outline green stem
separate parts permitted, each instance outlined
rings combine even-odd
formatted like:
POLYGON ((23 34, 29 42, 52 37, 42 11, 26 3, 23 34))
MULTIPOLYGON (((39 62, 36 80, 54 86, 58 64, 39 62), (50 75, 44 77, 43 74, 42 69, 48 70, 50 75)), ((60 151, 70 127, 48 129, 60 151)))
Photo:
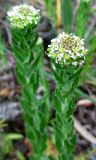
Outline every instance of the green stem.
MULTIPOLYGON (((30 160, 36 160, 41 159, 45 156, 45 152, 46 146, 47 136, 46 129, 48 125, 49 116, 47 115, 49 114, 48 109, 49 102, 48 97, 49 96, 47 92, 45 96, 45 91, 44 90, 44 95, 39 100, 38 98, 37 91, 41 84, 45 87, 45 90, 47 90, 48 85, 47 85, 45 77, 40 75, 40 72, 43 68, 43 54, 40 52, 36 52, 36 55, 30 52, 32 44, 29 44, 26 39, 22 41, 20 40, 16 41, 16 38, 17 34, 14 34, 13 42, 13 48, 15 53, 16 61, 16 74, 18 81, 20 84, 22 91, 22 96, 20 101, 22 106, 23 115, 25 123, 25 128, 27 136, 29 139, 33 147, 33 153, 31 157, 30 156, 30 160), (42 80, 44 81, 40 84, 41 79, 42 80), (24 41, 24 45, 23 43, 24 41), (26 49, 25 47, 26 45, 26 49)), ((33 46, 35 46, 35 42, 36 40, 34 38, 33 42, 33 46)), ((17 38, 23 39, 24 37, 24 35, 23 35, 20 37, 17 38)))
POLYGON ((54 99, 56 110, 56 118, 54 123, 55 129, 55 136, 56 146, 59 152, 59 155, 58 160, 64 160, 64 159, 68 160, 72 160, 73 158, 73 152, 75 147, 76 141, 76 135, 74 131, 74 127, 73 114, 75 109, 74 100, 74 94, 73 94, 78 82, 79 76, 79 75, 81 72, 82 68, 78 68, 70 72, 70 69, 68 72, 68 68, 66 69, 61 69, 57 67, 56 70, 53 71, 54 73, 55 78, 56 82, 56 86, 57 88, 54 95, 54 99), (60 76, 61 74, 62 76, 60 76), (60 78, 62 77, 62 79, 60 78))

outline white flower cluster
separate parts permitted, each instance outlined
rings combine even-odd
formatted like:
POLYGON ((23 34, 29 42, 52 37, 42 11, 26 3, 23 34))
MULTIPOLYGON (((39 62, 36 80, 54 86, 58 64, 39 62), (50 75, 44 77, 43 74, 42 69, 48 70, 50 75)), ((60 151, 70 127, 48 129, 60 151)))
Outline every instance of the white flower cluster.
POLYGON ((48 56, 54 60, 55 60, 56 63, 64 65, 71 65, 76 66, 80 65, 82 66, 84 64, 85 56, 87 52, 87 49, 84 48, 84 39, 81 39, 73 34, 67 34, 63 32, 64 33, 60 33, 57 38, 51 40, 51 45, 48 46, 48 56))
POLYGON ((13 7, 11 11, 7 12, 8 18, 12 27, 15 28, 23 28, 30 24, 37 25, 38 22, 40 18, 40 10, 36 10, 33 6, 30 6, 26 4, 22 4, 24 5, 21 5, 13 7))

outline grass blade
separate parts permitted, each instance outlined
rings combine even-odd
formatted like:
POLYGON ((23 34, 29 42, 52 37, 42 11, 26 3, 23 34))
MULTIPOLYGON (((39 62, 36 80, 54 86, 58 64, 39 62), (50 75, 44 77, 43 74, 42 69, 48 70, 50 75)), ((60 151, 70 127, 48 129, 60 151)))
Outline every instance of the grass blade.
POLYGON ((88 15, 90 11, 90 0, 81 0, 80 3, 77 13, 76 24, 76 34, 82 38, 83 37, 86 30, 86 25, 88 21, 88 15))
POLYGON ((62 12, 62 22, 64 29, 65 32, 71 32, 72 23, 73 13, 73 4, 72 0, 62 0, 61 6, 62 12))

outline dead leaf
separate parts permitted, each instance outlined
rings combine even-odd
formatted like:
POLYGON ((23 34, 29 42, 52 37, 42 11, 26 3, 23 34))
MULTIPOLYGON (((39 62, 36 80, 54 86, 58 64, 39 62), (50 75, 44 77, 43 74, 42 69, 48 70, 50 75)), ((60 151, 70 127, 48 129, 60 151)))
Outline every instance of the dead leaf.
POLYGON ((0 92, 0 96, 4 97, 8 97, 10 94, 10 89, 8 88, 3 88, 0 92))
POLYGON ((47 140, 47 144, 46 155, 48 156, 52 156, 56 158, 57 158, 59 154, 54 144, 53 144, 51 139, 49 139, 47 140))

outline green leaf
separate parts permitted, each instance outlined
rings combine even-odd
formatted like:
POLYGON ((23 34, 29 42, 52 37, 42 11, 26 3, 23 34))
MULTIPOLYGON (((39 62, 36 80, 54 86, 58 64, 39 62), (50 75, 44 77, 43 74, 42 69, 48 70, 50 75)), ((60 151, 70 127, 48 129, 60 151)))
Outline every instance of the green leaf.
POLYGON ((26 80, 23 73, 22 74, 22 69, 21 71, 18 65, 16 67, 16 75, 17 79, 21 86, 24 86, 26 84, 26 80))
POLYGON ((73 72, 71 76, 69 76, 69 80, 72 81, 77 78, 80 74, 83 68, 84 67, 79 67, 74 73, 73 72))
POLYGON ((46 8, 48 15, 49 17, 51 14, 51 9, 52 1, 50 0, 45 0, 46 8))
POLYGON ((32 115, 35 115, 36 109, 35 110, 33 106, 30 105, 33 105, 29 102, 27 102, 29 101, 22 98, 20 101, 20 103, 21 103, 24 116, 24 118, 27 120, 24 122, 29 122, 29 124, 32 124, 32 117, 33 119, 32 115))
POLYGON ((32 98, 33 95, 28 88, 30 87, 28 86, 24 86, 23 89, 23 94, 26 100, 27 99, 30 103, 32 101, 33 97, 32 98))
POLYGON ((27 135, 30 140, 30 141, 33 145, 35 144, 38 145, 34 142, 36 142, 38 137, 37 138, 37 134, 33 126, 34 125, 30 125, 25 123, 26 131, 27 135))
POLYGON ((73 115, 74 109, 75 111, 75 107, 74 104, 75 106, 74 101, 73 99, 68 101, 70 102, 69 103, 68 108, 66 112, 66 117, 71 117, 69 116, 73 115))
POLYGON ((71 137, 71 139, 67 139, 65 142, 65 143, 67 150, 67 154, 70 154, 68 155, 72 154, 73 151, 76 144, 76 140, 77 138, 75 134, 74 133, 71 137))
POLYGON ((31 65, 30 63, 30 71, 34 72, 33 71, 39 66, 40 59, 41 61, 42 54, 40 54, 33 60, 35 61, 32 61, 31 65))
POLYGON ((45 114, 41 112, 39 112, 40 119, 41 123, 40 121, 40 127, 42 131, 43 131, 48 124, 48 122, 45 114))
POLYGON ((61 76, 59 76, 58 71, 55 70, 57 69, 54 69, 52 70, 56 80, 61 84, 63 83, 63 80, 61 76))
POLYGON ((62 112, 61 114, 57 112, 56 117, 56 118, 58 122, 59 125, 60 123, 60 126, 63 125, 64 121, 62 117, 62 112))
POLYGON ((83 71, 83 76, 82 76, 83 78, 85 74, 86 75, 87 73, 91 74, 90 73, 92 69, 92 67, 91 63, 93 59, 93 56, 96 50, 96 34, 92 35, 90 39, 89 40, 88 46, 89 44, 89 49, 88 53, 86 57, 86 61, 83 71), (90 65, 91 65, 91 66, 90 67, 90 65), (90 71, 90 69, 91 69, 91 70, 90 71))
POLYGON ((25 158, 21 152, 19 150, 18 152, 17 150, 16 155, 18 159, 19 160, 25 160, 25 158))
POLYGON ((60 113, 62 112, 61 103, 60 98, 59 100, 58 95, 57 97, 55 92, 53 95, 53 97, 54 103, 57 111, 60 113))
POLYGON ((78 93, 78 95, 88 99, 94 103, 95 105, 96 103, 96 99, 83 92, 79 89, 76 89, 75 92, 76 96, 78 93))
POLYGON ((59 151, 63 150, 62 149, 61 139, 60 136, 61 136, 57 130, 57 132, 58 138, 56 135, 56 146, 59 151))
POLYGON ((13 55, 15 56, 16 60, 18 63, 22 63, 24 59, 23 55, 21 54, 25 51, 21 49, 18 45, 17 43, 16 45, 14 41, 13 43, 12 49, 13 51, 13 55))
POLYGON ((18 140, 23 138, 23 135, 16 133, 10 133, 6 136, 6 140, 18 140))
POLYGON ((26 53, 26 56, 24 60, 23 64, 26 65, 33 61, 34 57, 33 58, 33 53, 29 51, 30 52, 26 53))
POLYGON ((72 0, 62 0, 61 6, 62 10, 62 19, 63 27, 65 32, 71 32, 72 26, 73 12, 73 4, 72 0))
POLYGON ((80 3, 79 8, 77 12, 76 25, 76 34, 82 38, 83 37, 86 30, 86 25, 88 21, 88 17, 90 17, 88 15, 90 11, 90 0, 80 0, 80 3))

